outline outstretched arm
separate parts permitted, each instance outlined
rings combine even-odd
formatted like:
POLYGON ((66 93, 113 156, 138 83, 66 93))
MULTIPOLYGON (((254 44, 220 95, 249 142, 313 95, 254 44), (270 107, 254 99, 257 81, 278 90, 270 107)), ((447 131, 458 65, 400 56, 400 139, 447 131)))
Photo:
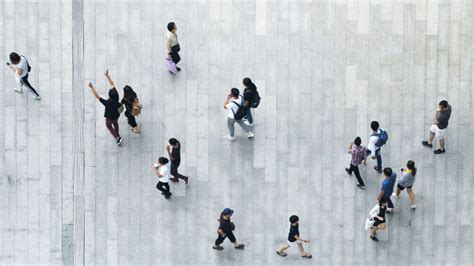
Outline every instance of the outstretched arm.
POLYGON ((115 88, 115 86, 114 82, 111 78, 109 74, 108 68, 105 73, 105 77, 107 78, 108 82, 111 87, 115 88))
POLYGON ((96 98, 97 99, 98 99, 99 101, 100 97, 95 88, 91 82, 90 81, 88 85, 91 90, 93 94, 96 98))

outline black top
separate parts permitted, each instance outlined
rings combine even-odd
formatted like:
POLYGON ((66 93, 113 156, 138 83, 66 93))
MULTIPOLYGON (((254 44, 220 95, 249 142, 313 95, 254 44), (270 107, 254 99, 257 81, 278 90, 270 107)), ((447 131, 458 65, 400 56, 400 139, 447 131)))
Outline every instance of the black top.
POLYGON ((438 127, 439 129, 443 129, 447 128, 449 119, 452 111, 451 106, 452 105, 448 105, 448 107, 446 111, 442 111, 438 113, 438 127))
POLYGON ((105 107, 104 117, 114 120, 118 119, 120 115, 119 111, 118 113, 118 108, 122 105, 121 103, 115 100, 109 99, 105 100, 101 96, 99 100, 105 107))
POLYGON ((127 99, 123 98, 121 102, 124 106, 125 105, 126 110, 130 112, 132 111, 133 107, 133 103, 128 101, 127 99))
POLYGON ((177 145, 178 147, 177 148, 173 146, 172 149, 171 155, 174 159, 175 160, 180 160, 180 150, 181 146, 179 141, 178 140, 178 145, 177 145))
POLYGON ((288 241, 293 242, 295 242, 297 239, 294 237, 297 236, 299 237, 299 228, 298 224, 294 225, 291 225, 290 228, 288 237, 288 241))
POLYGON ((224 219, 222 215, 221 216, 219 220, 220 223, 219 228, 220 229, 226 234, 231 232, 232 230, 231 222, 229 218, 229 220, 224 219))
POLYGON ((243 95, 244 101, 249 101, 247 102, 254 103, 255 101, 255 96, 254 91, 249 88, 246 88, 243 95))

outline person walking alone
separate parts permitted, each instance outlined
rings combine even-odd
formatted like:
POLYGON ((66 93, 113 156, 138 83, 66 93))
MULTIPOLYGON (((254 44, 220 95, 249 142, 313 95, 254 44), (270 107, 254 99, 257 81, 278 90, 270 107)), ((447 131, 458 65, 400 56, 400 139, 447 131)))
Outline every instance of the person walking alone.
POLYGON ((360 137, 356 137, 352 143, 351 141, 349 148, 349 152, 352 156, 350 167, 345 169, 348 174, 351 175, 353 171, 358 181, 357 187, 362 188, 360 189, 365 189, 365 185, 363 180, 361 177, 360 172, 358 166, 363 162, 365 166, 367 162, 367 149, 363 146, 361 144, 361 139, 360 137), (355 147, 352 146, 355 145, 355 147))
POLYGON ((433 124, 429 130, 429 141, 422 141, 422 145, 432 148, 433 139, 436 137, 439 141, 439 149, 432 152, 435 154, 440 154, 445 153, 445 140, 448 123, 451 115, 452 109, 446 100, 443 100, 439 102, 438 108, 435 113, 433 120, 433 124))
POLYGON ((30 92, 34 94, 32 100, 41 100, 41 98, 37 91, 33 87, 28 80, 28 74, 31 70, 31 67, 25 56, 21 56, 14 52, 11 52, 9 56, 10 60, 10 63, 6 63, 12 70, 15 74, 16 86, 13 90, 19 93, 22 93, 22 88, 24 84, 28 88, 30 92))
POLYGON ((238 123, 241 128, 247 133, 248 138, 254 137, 254 134, 250 130, 250 128, 242 121, 243 115, 244 117, 246 111, 243 105, 243 99, 238 89, 236 88, 232 88, 230 93, 227 97, 224 103, 224 108, 229 110, 227 118, 227 126, 230 134, 225 137, 229 140, 235 140, 234 135, 234 123, 238 123))
POLYGON ((154 163, 154 169, 155 175, 159 178, 159 182, 157 183, 156 188, 161 191, 162 195, 167 199, 171 198, 172 193, 170 192, 170 188, 169 184, 170 176, 168 165, 169 160, 167 158, 161 157, 158 159, 158 163, 154 163))
POLYGON ((407 169, 401 168, 402 174, 402 175, 398 183, 396 192, 391 195, 398 199, 399 199, 400 194, 405 188, 407 189, 407 193, 409 197, 410 203, 410 207, 415 210, 416 206, 415 196, 412 189, 412 188, 415 181, 415 177, 417 170, 415 166, 415 162, 411 160, 410 159, 407 163, 407 169))
POLYGON ((304 251, 303 243, 307 243, 311 242, 309 240, 305 240, 300 237, 299 228, 299 217, 295 215, 292 215, 289 219, 290 223, 290 227, 289 232, 288 239, 287 243, 280 247, 276 252, 279 256, 286 257, 287 255, 288 254, 284 252, 295 242, 296 242, 299 250, 300 252, 301 257, 306 258, 312 258, 312 255, 304 251))
POLYGON ((123 107, 119 100, 119 95, 116 89, 113 80, 109 77, 108 70, 104 73, 109 83, 112 88, 109 90, 108 94, 109 98, 106 100, 99 96, 95 88, 91 82, 87 85, 89 86, 93 94, 99 101, 101 103, 105 106, 105 110, 104 115, 106 122, 106 126, 115 139, 118 146, 122 144, 123 140, 120 136, 119 131, 118 118, 120 117, 120 113, 123 111, 123 107))
POLYGON ((189 183, 189 177, 187 176, 182 175, 178 173, 178 166, 179 168, 181 158, 180 155, 181 144, 180 143, 177 139, 173 138, 171 138, 166 146, 166 149, 168 153, 169 157, 171 161, 170 171, 173 178, 170 180, 174 182, 179 182, 179 178, 184 180, 186 185, 190 184, 189 183))
POLYGON ((236 239, 233 233, 235 229, 235 224, 231 222, 230 218, 233 214, 234 211, 229 208, 225 208, 221 213, 219 219, 218 237, 215 241, 214 246, 213 244, 213 249, 219 250, 223 250, 224 248, 219 244, 222 244, 226 237, 227 238, 228 238, 234 246, 235 249, 242 249, 246 246, 243 244, 239 244, 236 239))
MULTIPOLYGON (((175 23, 173 22, 169 22, 167 26, 167 30, 168 30, 166 35, 165 48, 166 56, 164 57, 168 60, 172 60, 176 65, 181 60, 180 56, 178 52, 180 51, 180 47, 177 36, 176 31, 177 31, 177 27, 175 23)), ((176 67, 177 72, 178 71, 182 71, 180 67, 176 67)))
POLYGON ((130 86, 126 85, 123 89, 124 93, 121 103, 125 106, 126 110, 125 111, 125 116, 127 117, 128 123, 130 126, 133 133, 140 134, 140 130, 136 121, 135 115, 136 117, 141 111, 141 104, 140 104, 136 93, 130 86))

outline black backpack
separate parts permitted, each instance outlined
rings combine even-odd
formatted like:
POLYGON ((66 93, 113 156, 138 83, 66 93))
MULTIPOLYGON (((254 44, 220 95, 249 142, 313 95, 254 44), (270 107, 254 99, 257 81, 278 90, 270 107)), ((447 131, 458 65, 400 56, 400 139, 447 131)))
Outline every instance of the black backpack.
POLYGON ((31 72, 31 67, 26 57, 22 55, 21 57, 25 58, 25 59, 27 63, 27 72, 31 72))
POLYGON ((260 103, 261 99, 261 98, 259 95, 258 91, 253 91, 247 88, 244 92, 244 100, 250 100, 252 103, 252 108, 257 108, 260 103))
POLYGON ((236 113, 232 108, 232 112, 234 113, 234 119, 237 120, 241 120, 245 117, 246 113, 246 107, 241 104, 239 104, 235 101, 231 101, 236 104, 239 108, 236 113))

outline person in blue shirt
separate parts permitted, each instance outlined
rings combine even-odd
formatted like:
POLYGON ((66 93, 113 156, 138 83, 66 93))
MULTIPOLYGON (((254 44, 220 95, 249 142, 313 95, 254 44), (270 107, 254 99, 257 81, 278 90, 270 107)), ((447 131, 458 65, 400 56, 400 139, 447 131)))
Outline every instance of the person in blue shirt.
POLYGON ((377 199, 378 200, 385 196, 388 200, 388 205, 387 212, 393 212, 394 207, 393 203, 390 198, 393 192, 395 183, 396 183, 396 173, 392 171, 392 169, 388 167, 386 167, 383 171, 385 178, 382 183, 381 191, 380 192, 377 199))

